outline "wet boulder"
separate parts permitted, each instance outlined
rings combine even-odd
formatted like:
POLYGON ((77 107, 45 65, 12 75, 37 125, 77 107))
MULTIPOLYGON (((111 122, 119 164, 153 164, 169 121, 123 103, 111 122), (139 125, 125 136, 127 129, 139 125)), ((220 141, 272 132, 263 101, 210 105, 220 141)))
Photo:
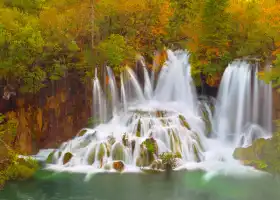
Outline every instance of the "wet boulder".
POLYGON ((182 126, 183 126, 190 130, 190 127, 188 123, 183 115, 179 115, 178 117, 182 126))
POLYGON ((116 138, 112 135, 111 135, 107 137, 107 142, 111 145, 112 145, 116 142, 116 138))
POLYGON ((73 157, 72 153, 68 152, 64 154, 63 159, 63 163, 64 165, 68 163, 72 158, 73 157))
POLYGON ((151 168, 154 170, 160 170, 164 169, 164 167, 163 163, 161 159, 157 159, 153 161, 151 165, 151 168))
POLYGON ((46 160, 46 163, 49 164, 54 164, 55 158, 54 160, 54 155, 56 152, 57 151, 52 151, 48 156, 46 160))
POLYGON ((122 136, 122 142, 125 147, 128 147, 129 143, 128 134, 126 133, 125 132, 122 136))
POLYGON ((124 171, 125 167, 125 163, 124 165, 123 161, 114 161, 113 164, 113 169, 114 169, 119 172, 120 172, 124 171))
POLYGON ((96 146, 95 146, 93 147, 92 147, 88 156, 87 161, 89 165, 92 165, 95 161, 96 150, 96 146))
POLYGON ((158 146, 156 140, 152 137, 148 138, 140 145, 140 154, 138 158, 137 159, 137 166, 141 167, 150 166, 154 160, 158 157, 158 146))
POLYGON ((181 163, 180 155, 179 154, 175 154, 171 152, 165 152, 161 154, 159 155, 161 156, 159 156, 162 161, 162 163, 163 169, 169 171, 167 170, 172 170, 180 165, 181 163))
POLYGON ((141 120, 139 119, 137 124, 136 135, 137 137, 141 137, 141 120))
POLYGON ((84 136, 87 132, 87 130, 83 129, 76 135, 79 137, 80 137, 84 136))
POLYGON ((106 154, 107 151, 106 146, 105 144, 101 143, 99 146, 99 148, 97 154, 97 158, 100 163, 100 166, 98 167, 102 168, 104 163, 102 162, 104 162, 104 158, 106 154))
POLYGON ((112 146, 112 159, 115 160, 125 160, 125 146, 122 144, 118 142, 116 143, 112 146))

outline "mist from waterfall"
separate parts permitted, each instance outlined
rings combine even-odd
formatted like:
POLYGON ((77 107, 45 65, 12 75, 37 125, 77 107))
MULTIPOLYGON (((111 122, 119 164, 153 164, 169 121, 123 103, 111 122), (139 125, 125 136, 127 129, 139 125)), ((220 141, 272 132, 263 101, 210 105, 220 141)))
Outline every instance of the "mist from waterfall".
POLYGON ((154 73, 150 74, 143 60, 141 60, 143 67, 143 83, 139 81, 135 71, 130 68, 121 73, 118 84, 112 70, 108 67, 106 68, 109 79, 107 86, 102 88, 96 74, 93 83, 93 117, 97 118, 99 123, 95 124, 92 128, 82 129, 75 138, 61 145, 59 149, 55 151, 50 169, 89 172, 104 171, 107 165, 115 161, 120 160, 124 162, 127 171, 135 170, 139 166, 149 166, 146 160, 142 161, 145 154, 151 160, 158 161, 160 153, 169 152, 180 155, 177 161, 177 169, 200 169, 208 171, 230 171, 235 172, 237 168, 241 171, 248 171, 247 167, 242 166, 239 162, 233 159, 232 154, 235 147, 251 144, 254 139, 268 136, 271 131, 271 86, 265 84, 257 79, 258 66, 253 66, 243 61, 235 61, 228 66, 223 76, 217 100, 212 99, 211 105, 207 99, 198 100, 196 90, 191 75, 191 69, 188 52, 182 51, 173 51, 167 50, 168 59, 163 66, 156 79, 154 73), (146 143, 156 144, 156 152, 152 155, 148 155, 146 143), (65 162, 65 154, 72 154, 70 161, 65 162), (210 130, 210 134, 205 133, 210 130))

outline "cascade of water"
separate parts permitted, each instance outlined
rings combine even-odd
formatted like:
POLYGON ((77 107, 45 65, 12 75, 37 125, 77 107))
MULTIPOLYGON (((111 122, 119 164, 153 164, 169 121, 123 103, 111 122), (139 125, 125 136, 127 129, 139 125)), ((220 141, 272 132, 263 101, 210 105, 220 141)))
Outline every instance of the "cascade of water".
POLYGON ((127 98, 125 90, 124 80, 123 76, 125 75, 121 74, 121 98, 123 106, 124 112, 127 112, 128 107, 127 102, 127 98))
MULTIPOLYGON (((188 62, 188 55, 184 52, 174 52, 168 51, 168 60, 161 72, 154 92, 148 70, 144 67, 144 86, 143 90, 133 70, 128 68, 120 77, 120 94, 121 100, 119 103, 118 90, 116 85, 116 81, 111 69, 107 68, 109 79, 110 95, 112 103, 113 118, 108 124, 101 124, 93 129, 87 129, 83 130, 73 139, 58 149, 54 157, 54 163, 66 167, 82 165, 91 166, 95 168, 102 168, 111 162, 120 160, 127 165, 136 166, 148 166, 160 158, 160 154, 167 152, 172 152, 177 159, 186 162, 201 162, 204 158, 205 142, 203 121, 198 114, 196 100, 196 92, 193 85, 188 62)), ((94 103, 95 109, 94 115, 105 120, 106 101, 96 76, 93 82, 94 103)))
POLYGON ((236 61, 231 63, 225 71, 222 79, 218 95, 214 120, 213 123, 213 132, 220 140, 242 145, 247 145, 254 139, 268 135, 271 133, 271 109, 272 105, 271 100, 271 86, 263 83, 265 82, 258 80, 257 76, 258 72, 258 65, 254 65, 243 61, 236 61))
POLYGON ((109 84, 111 92, 112 104, 112 110, 113 116, 116 116, 118 111, 119 101, 118 96, 119 98, 118 93, 118 89, 117 89, 115 77, 111 69, 112 68, 107 67, 107 70, 109 78, 109 84))
POLYGON ((149 75, 149 74, 146 68, 145 67, 143 68, 144 72, 144 77, 145 83, 144 88, 144 92, 146 99, 151 100, 153 94, 153 90, 151 81, 149 75))
MULTIPOLYGON (((221 162, 239 165, 232 157, 233 148, 229 148, 225 141, 229 141, 234 144, 238 142, 244 145, 250 144, 255 138, 266 136, 266 131, 271 129, 271 118, 263 117, 271 114, 271 87, 263 83, 257 79, 257 68, 243 61, 238 61, 231 63, 224 73, 220 88, 214 116, 212 116, 214 100, 208 98, 199 102, 190 72, 189 55, 183 51, 172 52, 167 50, 168 58, 161 70, 156 81, 150 77, 148 71, 144 66, 144 84, 140 84, 133 70, 128 68, 120 77, 120 87, 118 87, 112 70, 108 68, 110 94, 105 95, 110 99, 113 115, 111 120, 104 124, 100 124, 93 129, 82 129, 75 138, 63 144, 53 155, 52 162, 56 167, 67 168, 82 166, 87 170, 91 167, 95 170, 100 168, 108 170, 112 167, 116 170, 120 170, 122 162, 126 167, 150 167, 163 170, 162 159, 166 159, 163 153, 169 152, 174 160, 176 166, 184 166, 191 163, 200 164, 221 162), (215 140, 208 135, 212 128, 218 139, 215 140), (263 104, 265 108, 261 110, 263 104)), ((106 106, 109 101, 105 97, 96 76, 93 82, 94 106, 94 116, 104 122, 108 119, 106 106)))
POLYGON ((97 69, 96 72, 96 76, 93 81, 93 116, 97 118, 99 123, 105 123, 107 120, 107 113, 106 100, 102 91, 100 83, 98 78, 97 77, 97 69))

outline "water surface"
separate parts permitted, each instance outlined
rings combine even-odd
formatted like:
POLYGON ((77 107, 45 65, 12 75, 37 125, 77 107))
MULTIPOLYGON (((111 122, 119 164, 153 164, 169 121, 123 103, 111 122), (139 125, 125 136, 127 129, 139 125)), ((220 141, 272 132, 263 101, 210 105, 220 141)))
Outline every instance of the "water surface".
POLYGON ((0 200, 280 200, 280 184, 274 179, 265 177, 259 178, 241 178, 226 176, 219 176, 207 181, 203 178, 203 172, 175 172, 171 174, 104 174, 95 174, 87 181, 85 181, 85 175, 80 174, 56 173, 44 171, 39 171, 33 179, 26 181, 9 183, 0 194, 0 200))

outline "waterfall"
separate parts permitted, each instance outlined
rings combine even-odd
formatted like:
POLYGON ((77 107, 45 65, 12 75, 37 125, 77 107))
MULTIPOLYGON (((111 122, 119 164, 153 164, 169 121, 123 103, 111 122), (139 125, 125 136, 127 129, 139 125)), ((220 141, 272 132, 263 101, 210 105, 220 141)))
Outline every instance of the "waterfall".
POLYGON ((251 144, 254 139, 267 136, 271 133, 272 115, 272 97, 271 86, 258 79, 258 72, 259 68, 258 64, 250 64, 244 61, 235 61, 226 68, 223 76, 218 94, 216 108, 213 123, 213 134, 222 141, 238 144, 242 146, 251 144))
POLYGON ((110 171, 113 167, 116 171, 124 166, 126 170, 147 167, 163 170, 163 160, 166 153, 173 159, 176 169, 196 167, 205 170, 214 168, 219 170, 227 166, 240 167, 240 163, 232 158, 234 147, 250 145, 255 138, 270 136, 271 130, 271 112, 272 97, 271 85, 264 84, 257 76, 259 68, 257 64, 253 65, 243 61, 235 61, 228 66, 223 75, 217 99, 197 97, 196 90, 191 75, 191 67, 189 63, 189 54, 184 51, 174 51, 167 50, 168 58, 158 75, 155 82, 153 73, 150 74, 143 61, 142 65, 143 75, 141 84, 133 69, 127 68, 120 76, 120 82, 118 83, 112 70, 107 66, 109 93, 103 91, 96 74, 93 83, 93 112, 94 118, 98 118, 100 123, 96 124, 94 128, 82 129, 75 138, 63 144, 49 156, 50 169, 69 170, 80 169, 84 172, 102 170, 110 171))

